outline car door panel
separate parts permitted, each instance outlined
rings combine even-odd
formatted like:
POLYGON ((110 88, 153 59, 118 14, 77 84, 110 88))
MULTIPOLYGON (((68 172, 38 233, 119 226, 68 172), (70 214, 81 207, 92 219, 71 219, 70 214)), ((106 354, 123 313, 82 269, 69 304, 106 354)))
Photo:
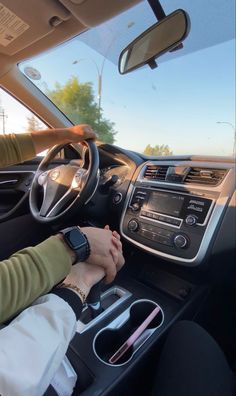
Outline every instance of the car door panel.
POLYGON ((22 212, 23 206, 27 211, 28 195, 30 186, 33 179, 34 171, 30 171, 18 170, 20 171, 11 170, 1 170, 0 173, 0 222, 5 221, 19 214, 19 212, 22 212))
MULTIPOLYGON (((43 157, 36 157, 31 160, 18 165, 14 165, 9 167, 0 169, 0 223, 11 219, 20 215, 28 213, 29 211, 28 199, 30 187, 35 173, 43 157)), ((67 162, 67 160, 59 158, 57 158, 50 164, 49 169, 67 162)))

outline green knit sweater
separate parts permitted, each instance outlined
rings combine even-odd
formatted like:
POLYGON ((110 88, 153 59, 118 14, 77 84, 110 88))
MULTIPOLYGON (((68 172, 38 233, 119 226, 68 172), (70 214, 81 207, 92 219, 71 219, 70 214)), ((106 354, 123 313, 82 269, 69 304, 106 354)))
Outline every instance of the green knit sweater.
MULTIPOLYGON (((71 259, 62 242, 57 237, 52 236, 35 247, 29 247, 17 252, 8 259, 0 262, 0 323, 5 321, 32 303, 38 297, 50 291, 53 286, 61 281, 69 273, 71 266, 71 259)), ((19 163, 32 158, 35 156, 35 150, 31 136, 28 132, 27 134, 22 134, 0 135, 0 167, 8 166, 14 164, 19 163)))

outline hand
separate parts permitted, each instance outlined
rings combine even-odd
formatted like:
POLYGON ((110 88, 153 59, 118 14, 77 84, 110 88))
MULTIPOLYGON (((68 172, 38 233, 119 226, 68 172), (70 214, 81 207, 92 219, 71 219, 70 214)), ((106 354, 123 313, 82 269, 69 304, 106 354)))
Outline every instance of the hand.
POLYGON ((90 263, 81 262, 72 266, 70 273, 67 276, 63 282, 64 283, 69 284, 73 284, 80 288, 85 294, 86 298, 87 297, 90 291, 91 287, 97 283, 101 280, 102 280, 105 275, 105 271, 104 270, 101 266, 89 264, 90 263))
POLYGON ((31 135, 35 150, 36 153, 39 153, 46 149, 58 144, 67 144, 73 142, 78 143, 90 138, 92 139, 96 139, 96 135, 90 126, 86 124, 82 124, 67 128, 63 128, 51 129, 36 131, 31 131, 31 135))
MULTIPOLYGON (((112 234, 112 242, 113 244, 116 248, 118 252, 118 260, 116 266, 117 264, 117 270, 119 271, 123 266, 125 262, 125 260, 123 254, 122 244, 120 240, 120 235, 116 232, 118 231, 113 231, 112 234)), ((106 230, 110 230, 109 224, 104 227, 106 230)), ((113 257, 114 262, 116 258, 117 257, 113 257)))
POLYGON ((86 124, 81 124, 71 127, 65 129, 65 130, 67 134, 67 137, 70 142, 75 142, 77 143, 90 138, 92 139, 96 139, 96 134, 95 134, 90 126, 86 124))
POLYGON ((91 254, 86 262, 89 264, 100 266, 104 269, 106 276, 106 284, 112 282, 116 275, 117 271, 121 268, 122 264, 120 257, 119 259, 120 253, 113 241, 114 237, 109 229, 102 229, 90 227, 86 227, 81 229, 86 235, 90 244, 91 250, 91 254))

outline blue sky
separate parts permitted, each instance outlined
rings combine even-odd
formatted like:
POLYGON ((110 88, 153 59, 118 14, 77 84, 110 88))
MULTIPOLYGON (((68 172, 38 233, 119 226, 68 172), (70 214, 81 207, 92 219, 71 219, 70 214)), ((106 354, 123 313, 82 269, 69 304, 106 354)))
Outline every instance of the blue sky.
MULTIPOLYGON (((120 76, 116 66, 113 62, 117 57, 117 49, 116 36, 113 35, 113 43, 108 54, 108 58, 105 62, 102 78, 102 106, 105 117, 115 122, 115 127, 117 131, 116 144, 134 150, 142 152, 147 144, 168 144, 175 154, 205 154, 228 155, 232 154, 233 142, 233 129, 227 124, 217 124, 216 121, 226 121, 235 125, 235 40, 231 40, 182 56, 161 63, 157 69, 151 70, 149 66, 124 76, 120 76)), ((41 89, 45 89, 45 81, 50 89, 57 82, 63 84, 73 75, 77 76, 80 82, 92 81, 94 85, 94 91, 96 97, 98 77, 94 61, 100 70, 104 58, 102 54, 103 49, 98 47, 98 32, 101 40, 104 35, 104 26, 94 29, 81 35, 81 40, 76 39, 53 51, 25 63, 22 67, 31 66, 40 71, 42 77, 39 82, 34 81, 41 89), (86 45, 86 41, 93 44, 96 50, 86 45), (72 64, 77 59, 77 65, 72 64)), ((192 38, 191 32, 185 43, 185 52, 189 51, 192 38)), ((109 22, 106 32, 112 29, 113 24, 109 22)), ((197 33, 196 26, 193 19, 193 32, 197 33)), ((145 21, 149 27, 151 16, 145 21)), ((198 43, 195 39, 193 48, 197 48, 198 43)), ((223 26, 218 26, 218 30, 224 31, 223 26)), ((220 41, 219 33, 214 39, 220 41)), ((233 4, 226 0, 226 4, 233 4)), ((126 17, 126 24, 130 17, 126 17)), ((232 33, 232 28, 229 37, 232 33)))

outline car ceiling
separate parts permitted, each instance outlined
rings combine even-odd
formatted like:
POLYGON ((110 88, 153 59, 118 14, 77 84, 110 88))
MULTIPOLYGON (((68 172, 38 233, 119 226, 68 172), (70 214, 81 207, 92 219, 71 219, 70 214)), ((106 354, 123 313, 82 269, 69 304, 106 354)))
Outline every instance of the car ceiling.
POLYGON ((117 1, 103 0, 25 0, 18 1, 12 0, 0 0, 0 76, 8 72, 13 65, 26 58, 30 57, 48 49, 74 36, 90 27, 95 26, 133 6, 141 0, 121 0, 117 1), (24 32, 8 43, 2 39, 5 32, 1 31, 2 27, 6 18, 11 19, 25 28, 24 32))

